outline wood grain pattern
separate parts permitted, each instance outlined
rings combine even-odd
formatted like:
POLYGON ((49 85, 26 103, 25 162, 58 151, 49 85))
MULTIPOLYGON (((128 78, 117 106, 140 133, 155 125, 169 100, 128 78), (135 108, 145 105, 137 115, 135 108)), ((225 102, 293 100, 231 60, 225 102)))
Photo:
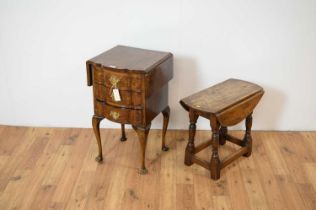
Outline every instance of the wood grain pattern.
MULTIPOLYGON (((153 130, 149 133, 147 145, 147 159, 149 172, 147 176, 142 176, 134 172, 138 170, 139 151, 137 134, 130 129, 125 129, 130 140, 123 143, 117 140, 121 135, 121 131, 117 129, 101 129, 101 133, 107 140, 104 152, 108 158, 101 164, 96 163, 93 158, 97 147, 92 129, 46 128, 35 128, 0 126, 0 209, 109 209, 159 209, 163 210, 186 209, 234 209, 238 210, 261 209, 289 209, 312 210, 316 209, 316 153, 312 151, 316 146, 316 132, 253 132, 253 154, 248 158, 241 157, 221 171, 221 180, 215 181, 209 179, 209 172, 205 169, 196 165, 188 167, 183 164, 184 151, 186 147, 187 131, 169 131, 166 136, 169 142, 171 152, 165 153, 161 151, 161 130, 153 130)), ((219 155, 227 155, 239 147, 227 141, 224 147, 219 148, 219 155)), ((200 143, 210 138, 210 131, 196 131, 196 143, 200 143)), ((212 151, 210 147, 197 154, 202 158, 207 159, 212 151)), ((242 138, 243 132, 235 131, 231 133, 242 138)))
MULTIPOLYGON (((87 61, 87 80, 89 86, 93 85, 94 118, 102 119, 104 118, 122 124, 131 124, 138 131, 144 130, 144 128, 150 127, 152 121, 158 114, 162 113, 164 118, 162 138, 162 151, 168 151, 165 140, 165 136, 169 120, 170 110, 168 103, 168 82, 173 78, 173 57, 171 53, 148 50, 124 46, 117 46, 87 61), (118 101, 114 96, 114 88, 120 96, 118 101)), ((142 151, 141 172, 146 172, 145 161, 146 140, 149 130, 145 136, 142 132, 136 132, 139 134, 142 151)), ((99 162, 103 160, 98 125, 95 120, 93 124, 99 149, 99 154, 96 159, 99 162)), ((122 134, 121 141, 127 139, 124 133, 124 127, 122 126, 122 134)))
POLYGON ((137 72, 146 71, 150 71, 153 66, 159 65, 162 61, 171 56, 171 53, 167 52, 156 51, 126 46, 120 45, 114 47, 107 52, 105 52, 89 60, 94 63, 99 63, 103 67, 112 68, 110 67, 115 66, 115 69, 130 70, 137 72))
POLYGON ((257 93, 263 93, 263 88, 253 83, 241 80, 235 79, 229 79, 225 81, 198 92, 181 100, 181 105, 183 105, 185 109, 191 108, 195 108, 200 111, 217 114, 243 101, 257 93))
POLYGON ((215 180, 220 179, 220 171, 229 164, 241 156, 249 157, 252 152, 252 139, 251 135, 252 119, 252 112, 260 100, 264 93, 263 88, 253 83, 246 81, 235 79, 229 79, 225 81, 180 100, 180 104, 189 112, 190 123, 189 132, 189 139, 185 154, 185 164, 188 165, 195 163, 209 170, 211 174, 211 178, 215 180), (198 116, 201 116, 209 120, 212 131, 212 139, 211 143, 213 148, 210 163, 196 156, 196 153, 207 146, 209 141, 201 144, 196 147, 194 144, 195 122, 198 116), (243 139, 236 138, 228 134, 228 130, 227 126, 232 126, 242 121, 245 118, 246 131, 243 139), (226 141, 227 140, 241 147, 238 151, 227 156, 223 159, 219 157, 218 151, 219 145, 225 145, 226 141))

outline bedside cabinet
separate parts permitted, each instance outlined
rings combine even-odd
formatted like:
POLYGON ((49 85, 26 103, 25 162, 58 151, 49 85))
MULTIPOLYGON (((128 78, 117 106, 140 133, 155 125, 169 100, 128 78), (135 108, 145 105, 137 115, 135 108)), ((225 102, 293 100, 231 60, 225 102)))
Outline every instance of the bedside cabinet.
POLYGON ((97 141, 99 150, 96 159, 98 162, 103 161, 101 140, 99 126, 101 120, 105 118, 116 123, 120 123, 122 132, 121 141, 126 141, 125 128, 124 124, 131 124, 133 128, 137 133, 141 147, 141 167, 139 171, 142 175, 148 172, 145 166, 145 152, 148 134, 151 126, 151 122, 158 114, 162 113, 163 117, 162 144, 162 150, 167 151, 168 147, 165 144, 165 136, 169 120, 170 110, 168 103, 168 81, 172 79, 173 75, 173 57, 171 53, 148 50, 124 46, 117 46, 91 59, 86 62, 88 86, 93 86, 94 115, 92 118, 92 124, 97 141))

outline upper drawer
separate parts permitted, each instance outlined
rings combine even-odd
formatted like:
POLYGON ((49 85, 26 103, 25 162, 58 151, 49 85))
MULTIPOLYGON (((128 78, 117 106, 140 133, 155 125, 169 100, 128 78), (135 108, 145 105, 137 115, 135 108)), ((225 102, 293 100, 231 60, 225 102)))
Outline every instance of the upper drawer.
POLYGON ((117 88, 121 90, 131 90, 140 92, 142 91, 143 81, 143 75, 141 74, 133 73, 129 71, 124 72, 114 71, 110 69, 98 67, 93 66, 93 82, 97 84, 101 84, 104 85, 109 88, 117 88))

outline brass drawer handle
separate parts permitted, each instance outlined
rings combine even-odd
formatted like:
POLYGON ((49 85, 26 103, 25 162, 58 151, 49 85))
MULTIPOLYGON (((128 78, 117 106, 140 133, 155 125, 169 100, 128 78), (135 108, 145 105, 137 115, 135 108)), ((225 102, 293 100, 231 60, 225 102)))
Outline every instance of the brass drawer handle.
POLYGON ((111 115, 113 119, 116 120, 120 117, 120 113, 119 112, 111 111, 110 113, 110 117, 111 115))
POLYGON ((109 93, 113 101, 116 101, 114 95, 113 89, 118 89, 117 85, 120 80, 121 79, 117 77, 112 75, 109 79, 109 80, 111 84, 110 93, 109 93))
POLYGON ((117 85, 120 80, 121 79, 115 76, 111 76, 109 79, 110 82, 112 86, 112 88, 117 88, 117 85))

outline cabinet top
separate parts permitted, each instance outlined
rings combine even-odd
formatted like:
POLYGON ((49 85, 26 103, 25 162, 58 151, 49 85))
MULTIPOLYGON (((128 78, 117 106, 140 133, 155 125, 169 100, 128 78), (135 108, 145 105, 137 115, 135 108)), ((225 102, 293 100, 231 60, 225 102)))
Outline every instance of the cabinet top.
POLYGON ((148 50, 125 46, 119 45, 87 61, 87 63, 94 63, 94 64, 115 69, 123 69, 141 71, 149 71, 170 57, 172 57, 172 54, 168 52, 164 52, 148 50))

